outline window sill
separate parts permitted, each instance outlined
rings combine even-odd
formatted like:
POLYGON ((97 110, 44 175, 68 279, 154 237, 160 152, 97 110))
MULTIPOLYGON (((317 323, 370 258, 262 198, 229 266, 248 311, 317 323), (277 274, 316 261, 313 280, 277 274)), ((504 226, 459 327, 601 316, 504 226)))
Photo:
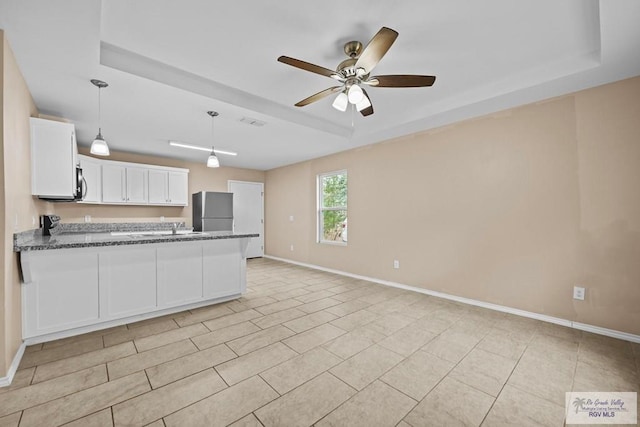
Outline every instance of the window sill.
POLYGON ((325 244, 335 246, 342 246, 346 247, 347 246, 347 242, 330 241, 322 240, 317 243, 321 244, 325 244))

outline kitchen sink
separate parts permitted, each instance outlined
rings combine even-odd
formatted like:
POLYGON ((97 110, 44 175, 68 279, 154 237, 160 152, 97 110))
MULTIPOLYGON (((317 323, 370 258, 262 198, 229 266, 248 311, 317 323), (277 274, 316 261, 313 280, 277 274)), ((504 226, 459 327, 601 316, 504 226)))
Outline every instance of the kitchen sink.
MULTIPOLYGON (((129 236, 133 237, 158 236, 168 236, 173 235, 172 230, 155 230, 153 231, 144 231, 122 232, 111 232, 111 236, 129 236)), ((201 235, 206 233, 190 230, 177 230, 175 235, 182 236, 194 236, 201 235)))

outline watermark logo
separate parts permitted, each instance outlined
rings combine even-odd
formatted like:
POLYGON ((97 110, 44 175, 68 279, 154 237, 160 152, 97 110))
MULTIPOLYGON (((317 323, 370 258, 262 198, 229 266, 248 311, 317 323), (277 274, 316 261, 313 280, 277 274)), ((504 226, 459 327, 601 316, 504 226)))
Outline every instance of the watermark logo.
POLYGON ((637 425, 637 392, 566 392, 565 397, 566 424, 628 424, 637 425))

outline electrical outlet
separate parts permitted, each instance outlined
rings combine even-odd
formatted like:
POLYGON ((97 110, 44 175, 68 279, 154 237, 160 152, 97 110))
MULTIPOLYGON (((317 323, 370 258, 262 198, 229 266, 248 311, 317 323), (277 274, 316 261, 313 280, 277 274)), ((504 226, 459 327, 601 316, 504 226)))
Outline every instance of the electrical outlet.
POLYGON ((160 222, 165 222, 165 217, 164 216, 160 216, 160 222))
POLYGON ((584 287, 574 286, 573 293, 573 299, 580 300, 584 300, 586 291, 584 287))
POLYGON ((292 222, 294 221, 294 216, 292 215, 289 216, 289 221, 292 222))
POLYGON ((290 251, 294 251, 294 246, 292 243, 290 246, 290 251))
POLYGON ((84 218, 85 223, 87 223, 91 222, 91 215, 85 215, 84 218))
POLYGON ((394 259, 393 264, 394 269, 398 269, 400 268, 400 264, 399 260, 395 260, 394 259))

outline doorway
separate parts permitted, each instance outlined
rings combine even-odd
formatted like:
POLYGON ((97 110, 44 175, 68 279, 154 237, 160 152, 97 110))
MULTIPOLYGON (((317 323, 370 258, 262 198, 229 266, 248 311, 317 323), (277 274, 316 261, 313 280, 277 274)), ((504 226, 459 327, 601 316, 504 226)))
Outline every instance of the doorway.
POLYGON ((249 182, 228 180, 228 191, 233 193, 234 233, 259 233, 259 237, 250 239, 247 251, 247 258, 263 257, 264 253, 264 184, 260 182, 249 182))

